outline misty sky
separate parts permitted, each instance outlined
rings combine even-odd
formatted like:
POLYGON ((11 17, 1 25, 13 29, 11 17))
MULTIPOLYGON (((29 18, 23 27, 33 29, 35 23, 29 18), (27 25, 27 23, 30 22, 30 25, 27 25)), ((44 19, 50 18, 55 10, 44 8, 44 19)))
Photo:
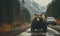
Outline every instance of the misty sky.
POLYGON ((47 3, 49 3, 53 0, 34 0, 34 1, 42 6, 45 6, 49 4, 47 3))

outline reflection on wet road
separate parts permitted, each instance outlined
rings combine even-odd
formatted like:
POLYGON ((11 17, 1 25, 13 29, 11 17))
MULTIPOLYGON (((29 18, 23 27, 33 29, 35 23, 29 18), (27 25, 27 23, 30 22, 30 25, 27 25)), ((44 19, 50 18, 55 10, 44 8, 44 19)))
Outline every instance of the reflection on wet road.
POLYGON ((18 36, 60 36, 60 33, 53 29, 49 27, 46 28, 48 28, 48 32, 44 33, 43 34, 42 30, 38 32, 34 31, 36 32, 30 32, 31 28, 30 28, 23 32, 17 35, 18 36))

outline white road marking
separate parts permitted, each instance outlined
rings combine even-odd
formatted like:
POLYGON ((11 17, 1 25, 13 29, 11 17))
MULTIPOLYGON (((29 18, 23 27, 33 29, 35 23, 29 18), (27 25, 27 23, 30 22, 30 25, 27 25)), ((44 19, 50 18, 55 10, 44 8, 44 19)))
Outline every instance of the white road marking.
POLYGON ((49 27, 46 28, 48 28, 48 32, 50 32, 50 33, 59 35, 60 33, 57 31, 49 27))
MULTIPOLYGON (((47 27, 48 29, 48 33, 47 31, 46 36, 54 36, 54 34, 55 34, 59 35, 60 33, 53 29, 49 27, 47 27)), ((30 32, 31 28, 28 29, 24 32, 23 32, 16 36, 31 36, 32 33, 30 32), (28 32, 29 32, 29 33, 28 34, 28 32)), ((33 33, 33 35, 40 34, 44 34, 42 33, 33 33)))

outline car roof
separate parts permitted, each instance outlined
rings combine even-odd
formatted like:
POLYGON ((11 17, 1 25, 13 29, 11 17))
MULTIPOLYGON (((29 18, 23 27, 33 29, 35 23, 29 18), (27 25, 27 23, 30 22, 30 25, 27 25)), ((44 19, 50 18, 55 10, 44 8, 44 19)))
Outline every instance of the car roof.
POLYGON ((55 18, 53 17, 46 17, 49 18, 55 18))

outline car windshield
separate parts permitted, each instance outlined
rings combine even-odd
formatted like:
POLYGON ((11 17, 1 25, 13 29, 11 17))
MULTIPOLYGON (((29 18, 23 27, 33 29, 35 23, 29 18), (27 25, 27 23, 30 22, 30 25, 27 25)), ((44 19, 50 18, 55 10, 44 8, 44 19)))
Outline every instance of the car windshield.
POLYGON ((55 18, 53 17, 47 17, 47 20, 55 20, 55 18))

